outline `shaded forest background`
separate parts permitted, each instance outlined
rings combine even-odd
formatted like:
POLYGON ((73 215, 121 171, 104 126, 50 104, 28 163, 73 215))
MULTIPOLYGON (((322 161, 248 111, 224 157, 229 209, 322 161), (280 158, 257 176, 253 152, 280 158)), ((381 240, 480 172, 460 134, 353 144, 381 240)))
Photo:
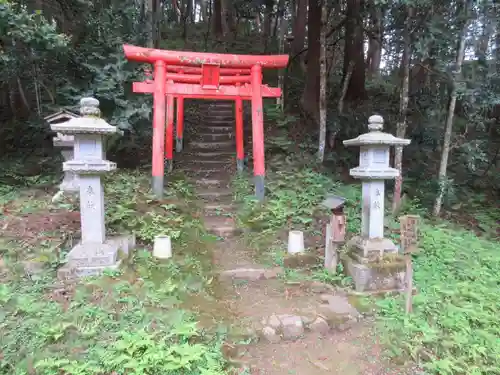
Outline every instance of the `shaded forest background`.
MULTIPOLYGON (((268 132, 285 130, 287 139, 299 140, 298 146, 317 153, 326 168, 334 168, 341 174, 357 164, 357 150, 345 150, 341 141, 366 132, 367 117, 375 113, 384 116, 387 131, 413 140, 411 145, 394 155, 396 165, 403 168, 405 178, 403 191, 439 215, 443 206, 449 212, 482 206, 497 200, 500 192, 499 158, 500 140, 500 1, 443 0, 436 2, 425 0, 341 0, 337 1, 315 0, 103 0, 0 0, 0 155, 4 161, 21 156, 27 170, 3 171, 0 176, 4 183, 11 183, 20 174, 38 174, 41 163, 27 163, 28 158, 49 156, 52 151, 50 130, 42 117, 63 107, 73 109, 83 95, 93 95, 99 99, 104 116, 113 124, 127 130, 124 138, 110 141, 111 153, 122 167, 132 167, 150 160, 152 98, 131 93, 132 82, 144 78, 144 66, 126 62, 121 47, 124 43, 168 49, 253 54, 290 54, 290 63, 286 71, 265 73, 266 83, 285 88, 281 104, 266 103, 268 132)), ((396 181, 396 203, 401 192, 396 181)))

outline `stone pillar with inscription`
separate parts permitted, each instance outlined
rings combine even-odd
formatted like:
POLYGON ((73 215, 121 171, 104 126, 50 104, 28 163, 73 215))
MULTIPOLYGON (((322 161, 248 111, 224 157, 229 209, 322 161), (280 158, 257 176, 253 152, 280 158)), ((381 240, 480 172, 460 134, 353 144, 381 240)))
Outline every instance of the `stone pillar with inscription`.
POLYGON ((389 239, 384 237, 385 189, 385 180, 396 178, 400 174, 397 169, 390 167, 390 146, 407 146, 411 140, 397 138, 390 134, 383 132, 383 117, 376 115, 369 118, 369 132, 361 135, 354 139, 343 141, 345 146, 360 146, 360 159, 359 166, 350 170, 350 175, 362 181, 362 213, 361 234, 355 237, 347 244, 348 252, 344 260, 348 272, 353 279, 357 291, 402 290, 404 286, 404 272, 405 266, 404 259, 400 259, 396 245, 389 239))
POLYGON ((126 255, 135 245, 135 240, 133 236, 123 236, 111 238, 106 238, 105 223, 104 192, 101 179, 101 175, 116 169, 116 164, 105 159, 103 143, 103 136, 121 132, 116 128, 100 118, 99 101, 93 98, 83 98, 80 102, 80 118, 75 118, 63 123, 51 125, 52 130, 62 134, 74 136, 74 158, 63 163, 64 172, 72 172, 78 175, 80 198, 81 230, 81 241, 69 252, 67 264, 59 270, 58 274, 60 278, 87 276, 98 274, 107 268, 117 268, 120 263, 120 250, 126 255))

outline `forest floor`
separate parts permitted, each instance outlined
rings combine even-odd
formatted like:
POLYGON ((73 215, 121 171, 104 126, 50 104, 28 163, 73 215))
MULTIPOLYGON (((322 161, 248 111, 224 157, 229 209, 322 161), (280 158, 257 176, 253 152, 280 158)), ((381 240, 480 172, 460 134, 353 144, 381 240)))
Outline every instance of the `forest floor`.
MULTIPOLYGON (((55 181, 43 173, 8 184, 0 184, 0 303, 2 307, 0 345, 0 375, 17 373, 55 374, 127 374, 131 368, 142 373, 167 374, 310 375, 333 374, 345 375, 434 374, 451 375, 496 373, 500 366, 500 329, 496 315, 500 301, 497 272, 500 267, 497 239, 465 230, 450 222, 422 220, 419 253, 413 256, 416 292, 412 314, 406 316, 402 296, 361 297, 352 293, 351 282, 340 266, 336 274, 322 269, 323 231, 329 214, 319 207, 327 192, 345 196, 348 234, 360 232, 360 185, 346 185, 327 172, 309 167, 315 164, 303 154, 292 156, 277 155, 267 161, 265 205, 254 200, 251 176, 229 169, 234 137, 223 138, 231 119, 223 107, 197 136, 196 147, 187 147, 173 174, 169 174, 164 199, 156 200, 149 192, 149 170, 121 170, 104 177, 107 234, 135 233, 139 245, 119 270, 76 283, 61 283, 55 274, 80 236, 79 200, 69 195, 54 203, 51 199, 57 190, 55 181), (306 254, 299 263, 287 256, 286 241, 289 229, 304 231, 306 254), (173 258, 165 262, 152 258, 152 242, 158 234, 168 234, 173 240, 173 258)), ((387 217, 386 236, 398 242, 397 218, 387 217)), ((426 216, 426 211, 416 202, 408 202, 401 212, 426 216)), ((481 210, 482 223, 494 222, 498 210, 481 210)), ((495 226, 484 232, 495 234, 495 226)), ((22 166, 11 166, 17 173, 22 166)))

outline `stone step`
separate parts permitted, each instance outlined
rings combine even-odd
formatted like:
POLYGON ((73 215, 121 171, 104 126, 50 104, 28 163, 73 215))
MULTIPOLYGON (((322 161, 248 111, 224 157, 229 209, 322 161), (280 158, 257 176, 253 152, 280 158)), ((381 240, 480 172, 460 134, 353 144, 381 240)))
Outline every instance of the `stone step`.
POLYGON ((235 120, 233 119, 222 119, 214 118, 212 119, 205 119, 203 122, 203 124, 210 126, 211 125, 216 125, 216 126, 220 124, 228 126, 232 126, 235 124, 235 120))
POLYGON ((216 117, 224 116, 225 117, 232 117, 234 120, 235 116, 234 111, 232 108, 215 108, 213 109, 207 109, 207 116, 216 117))
POLYGON ((195 139, 199 140, 218 141, 226 141, 231 140, 234 138, 232 134, 233 133, 197 133, 195 137, 195 139))
POLYGON ((235 150, 231 149, 232 150, 226 150, 204 151, 193 151, 188 154, 194 156, 192 157, 207 158, 217 159, 221 158, 221 159, 229 157, 234 157, 235 155, 235 150))
POLYGON ((229 186, 229 182, 225 179, 221 179, 214 177, 207 176, 199 178, 194 182, 198 186, 203 186, 212 187, 225 188, 229 186))
POLYGON ((203 119, 207 121, 216 120, 223 120, 235 122, 235 118, 234 114, 208 114, 204 116, 203 119))
POLYGON ((185 165, 179 168, 180 171, 184 172, 185 175, 194 179, 198 179, 202 177, 208 177, 222 173, 230 173, 231 166, 225 166, 222 168, 218 167, 216 168, 211 166, 203 169, 195 169, 191 166, 185 165))
POLYGON ((205 170, 192 170, 188 171, 191 177, 196 180, 206 179, 213 180, 217 180, 221 181, 226 182, 226 186, 229 186, 229 181, 231 181, 234 175, 231 171, 225 169, 223 170, 208 172, 205 170))
POLYGON ((229 101, 225 102, 211 103, 206 103, 208 104, 207 107, 211 109, 229 108, 233 109, 235 105, 233 101, 229 101))
POLYGON ((212 126, 207 126, 200 129, 200 131, 202 131, 206 133, 208 132, 213 133, 221 133, 228 134, 226 133, 233 134, 234 130, 234 128, 233 126, 221 125, 215 125, 217 126, 210 125, 212 126))
POLYGON ((228 171, 233 168, 232 163, 229 162, 225 163, 203 163, 185 162, 178 167, 182 170, 188 175, 197 178, 197 173, 205 173, 207 176, 214 173, 222 173, 228 171))
POLYGON ((190 147, 193 149, 205 149, 214 150, 231 148, 235 148, 235 144, 234 140, 231 140, 227 141, 222 141, 218 142, 214 141, 210 142, 204 142, 200 141, 190 142, 190 147))
POLYGON ((226 189, 220 188, 219 189, 215 188, 203 188, 205 189, 198 188, 200 189, 196 189, 197 195, 201 198, 211 202, 218 201, 219 201, 224 198, 231 197, 232 195, 232 190, 227 188, 226 189))
POLYGON ((237 233, 237 229, 232 217, 222 216, 208 216, 204 218, 204 223, 206 228, 209 232, 218 236, 225 237, 229 237, 237 233))
POLYGON ((234 214, 235 209, 234 205, 229 201, 232 201, 228 199, 227 202, 229 203, 221 202, 209 202, 205 203, 203 210, 206 216, 221 216, 229 214, 230 215, 234 214))
POLYGON ((230 164, 232 163, 234 158, 229 156, 224 156, 226 157, 218 158, 194 158, 187 160, 186 159, 184 165, 197 165, 210 166, 225 165, 230 164))

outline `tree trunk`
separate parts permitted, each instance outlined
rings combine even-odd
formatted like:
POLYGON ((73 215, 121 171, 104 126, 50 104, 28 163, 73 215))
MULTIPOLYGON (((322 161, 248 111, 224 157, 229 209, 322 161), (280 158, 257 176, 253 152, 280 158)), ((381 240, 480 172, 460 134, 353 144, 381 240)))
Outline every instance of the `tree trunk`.
MULTIPOLYGON (((407 124, 407 113, 409 98, 409 82, 411 53, 411 40, 410 29, 413 17, 413 8, 409 5, 407 8, 407 14, 403 34, 403 51, 401 63, 401 71, 402 75, 401 80, 400 95, 399 118, 397 125, 397 129, 396 133, 397 137, 404 138, 406 134, 407 124)), ((396 213, 400 207, 402 189, 403 177, 402 170, 403 148, 400 146, 395 148, 395 168, 398 169, 399 173, 395 180, 395 184, 392 209, 393 213, 396 213)))
POLYGON ((465 49, 467 30, 470 21, 469 16, 470 0, 464 0, 464 8, 466 20, 461 31, 458 47, 456 61, 456 65, 451 84, 451 89, 444 137, 443 141, 443 145, 438 177, 439 183, 439 190, 435 202, 433 210, 434 216, 440 216, 443 201, 447 187, 447 169, 450 150, 454 115, 457 98, 457 82, 460 77, 465 53, 465 49))
POLYGON ((208 21, 207 8, 207 0, 200 0, 199 5, 200 3, 200 15, 204 23, 208 21))
MULTIPOLYGON (((279 20, 279 33, 278 37, 279 49, 279 53, 282 54, 284 53, 285 41, 285 34, 288 27, 288 23, 285 17, 284 19, 282 12, 280 15, 281 17, 279 20)), ((280 69, 278 77, 278 86, 281 90, 281 96, 277 99, 277 103, 280 107, 281 111, 284 112, 284 100, 285 96, 284 87, 284 69, 280 69)))
POLYGON ((218 37, 222 36, 223 32, 222 19, 222 0, 213 0, 213 18, 212 16, 213 24, 213 28, 214 34, 217 38, 218 37))
POLYGON ((365 69, 364 46, 364 40, 362 18, 361 16, 364 4, 364 0, 347 0, 346 25, 344 56, 344 65, 343 78, 345 81, 351 61, 354 64, 346 95, 346 100, 354 101, 366 99, 367 95, 365 87, 366 74, 365 69))
POLYGON ((382 50, 383 30, 383 10, 380 5, 372 4, 370 11, 370 15, 372 27, 374 35, 369 37, 369 44, 367 60, 368 75, 372 78, 378 76, 380 67, 382 50))
POLYGON ((326 91, 327 79, 326 49, 326 47, 327 10, 326 0, 322 0, 323 3, 321 9, 320 51, 320 82, 319 105, 319 134, 318 157, 318 162, 323 164, 324 158, 326 137, 327 103, 326 91))
POLYGON ((145 0, 146 25, 147 33, 147 46, 150 48, 154 48, 154 4, 155 0, 145 0))
POLYGON ((305 34, 307 22, 307 13, 308 0, 297 0, 296 15, 294 19, 293 30, 293 35, 294 39, 291 45, 291 53, 293 57, 303 50, 305 41, 305 34))
POLYGON ((304 110, 313 120, 317 126, 319 123, 319 98, 320 76, 320 52, 321 48, 320 43, 321 26, 322 0, 312 0, 309 5, 308 16, 308 41, 307 64, 306 81, 301 100, 301 103, 304 110))
POLYGON ((264 15, 263 36, 265 41, 264 44, 264 50, 267 51, 270 37, 271 39, 272 22, 273 18, 274 0, 265 0, 264 2, 265 6, 264 15))

